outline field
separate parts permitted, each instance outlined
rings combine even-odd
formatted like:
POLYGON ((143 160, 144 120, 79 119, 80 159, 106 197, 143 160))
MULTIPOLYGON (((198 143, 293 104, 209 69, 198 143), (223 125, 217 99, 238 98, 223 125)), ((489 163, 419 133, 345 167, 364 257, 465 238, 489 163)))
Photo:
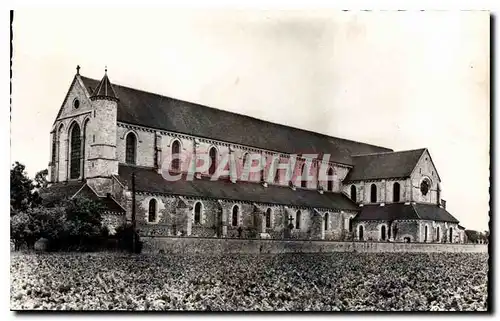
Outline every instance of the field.
POLYGON ((11 253, 11 309, 90 310, 194 310, 229 311, 255 310, 262 311, 331 311, 450 310, 485 311, 487 307, 488 254, 478 254, 352 253, 311 254, 195 256, 105 254, 101 253, 83 254, 33 254, 11 253))

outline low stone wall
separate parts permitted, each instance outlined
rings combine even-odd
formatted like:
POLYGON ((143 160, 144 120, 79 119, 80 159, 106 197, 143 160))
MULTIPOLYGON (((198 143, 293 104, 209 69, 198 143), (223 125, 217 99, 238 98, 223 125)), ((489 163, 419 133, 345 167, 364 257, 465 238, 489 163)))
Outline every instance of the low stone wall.
POLYGON ((223 253, 244 253, 248 254, 269 253, 312 253, 345 252, 461 252, 488 253, 488 246, 484 244, 454 244, 420 243, 400 243, 378 242, 348 242, 326 241, 273 240, 253 239, 231 239, 176 237, 143 237, 140 239, 144 242, 143 249, 143 253, 158 253, 161 251, 167 253, 208 253, 212 254, 223 253))

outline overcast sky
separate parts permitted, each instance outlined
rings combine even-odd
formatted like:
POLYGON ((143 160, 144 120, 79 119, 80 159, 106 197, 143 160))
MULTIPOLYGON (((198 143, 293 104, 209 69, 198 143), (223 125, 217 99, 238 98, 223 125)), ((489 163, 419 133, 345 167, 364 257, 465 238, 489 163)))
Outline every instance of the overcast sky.
POLYGON ((489 16, 487 12, 398 12, 278 11, 208 11, 78 10, 16 11, 14 15, 14 48, 11 141, 11 162, 21 161, 31 176, 48 166, 50 147, 49 132, 79 63, 82 75, 100 79, 107 64, 110 81, 133 87, 330 135, 402 150, 428 147, 442 180, 443 198, 447 200, 447 208, 466 228, 483 230, 488 228, 489 192, 489 16))

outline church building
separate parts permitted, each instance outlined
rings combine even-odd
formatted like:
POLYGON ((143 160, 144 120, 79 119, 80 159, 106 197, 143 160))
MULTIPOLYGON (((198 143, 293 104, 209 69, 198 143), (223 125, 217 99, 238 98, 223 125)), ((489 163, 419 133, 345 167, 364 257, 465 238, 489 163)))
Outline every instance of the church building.
POLYGON ((49 186, 41 194, 46 202, 81 196, 96 200, 105 206, 104 223, 112 229, 132 218, 132 200, 135 195, 135 219, 140 235, 147 237, 164 236, 330 240, 461 243, 464 239, 457 219, 447 212, 445 201, 441 199, 441 180, 427 148, 403 151, 328 136, 131 88, 112 83, 106 72, 100 81, 82 76, 77 66, 77 72, 52 126, 49 169, 49 186), (271 158, 284 165, 293 158, 295 175, 288 177, 283 166, 263 168, 242 176, 222 175, 213 180, 217 166, 227 154, 235 161, 224 168, 232 170, 234 166, 240 169, 253 164, 256 155, 266 164, 271 158), (196 163, 202 155, 210 159, 210 166, 197 171, 196 163), (179 175, 177 180, 166 180, 165 173, 179 175), (188 179, 195 163, 194 176, 188 179), (195 161, 185 161, 186 154, 195 161))

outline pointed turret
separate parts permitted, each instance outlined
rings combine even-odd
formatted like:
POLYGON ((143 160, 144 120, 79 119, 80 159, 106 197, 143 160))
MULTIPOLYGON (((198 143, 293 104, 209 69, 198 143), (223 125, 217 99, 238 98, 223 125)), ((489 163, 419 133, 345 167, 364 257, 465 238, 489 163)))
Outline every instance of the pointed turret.
POLYGON ((111 100, 118 101, 118 97, 107 75, 107 67, 105 70, 105 74, 99 84, 95 89, 90 98, 91 100, 100 99, 107 99, 111 100))
POLYGON ((117 118, 118 98, 114 89, 107 75, 107 68, 104 76, 91 95, 93 116, 90 117, 89 132, 92 132, 90 144, 90 154, 88 158, 89 165, 89 169, 87 177, 87 183, 99 193, 104 190, 104 186, 111 184, 111 175, 118 175, 118 162, 116 153, 117 135, 117 118))

